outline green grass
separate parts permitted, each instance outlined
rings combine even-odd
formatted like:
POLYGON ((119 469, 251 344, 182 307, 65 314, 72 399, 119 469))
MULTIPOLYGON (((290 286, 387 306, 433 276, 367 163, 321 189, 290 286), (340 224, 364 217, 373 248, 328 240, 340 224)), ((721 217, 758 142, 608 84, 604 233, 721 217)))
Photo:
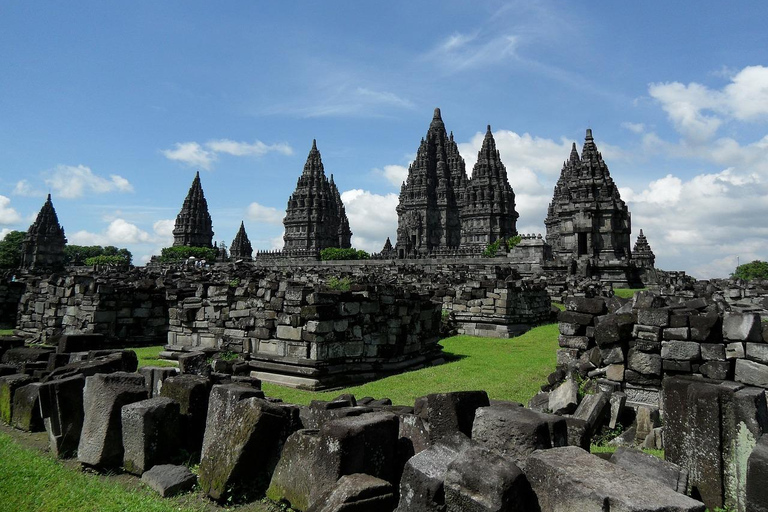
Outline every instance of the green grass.
POLYGON ((526 403, 537 392, 549 373, 555 369, 558 332, 558 324, 548 324, 531 330, 521 336, 510 339, 495 339, 460 336, 445 339, 440 342, 448 356, 454 356, 454 361, 441 365, 396 375, 361 385, 329 392, 313 392, 294 389, 264 382, 262 386, 267 396, 280 398, 289 403, 307 404, 312 400, 329 400, 343 393, 352 393, 358 398, 369 396, 376 398, 389 398, 397 405, 413 405, 416 398, 431 393, 467 390, 486 390, 491 399, 516 401, 526 403))
POLYGON ((174 367, 178 366, 178 362, 159 359, 158 355, 163 350, 163 346, 153 346, 149 347, 129 348, 136 353, 138 360, 138 367, 150 366, 169 367, 174 367))
POLYGON ((646 290, 646 288, 633 289, 631 288, 613 288, 614 295, 621 298, 625 298, 629 299, 633 298, 633 297, 636 292, 646 290))
MULTIPOLYGON (((613 453, 617 450, 617 446, 605 445, 600 445, 592 444, 590 447, 590 452, 594 454, 603 453, 613 453)), ((665 454, 664 450, 648 449, 645 448, 641 450, 646 453, 657 457, 663 460, 665 459, 665 454)))
POLYGON ((8 336, 13 335, 13 329, 0 329, 0 336, 8 336))
POLYGON ((35 450, 22 447, 5 433, 0 433, 0 497, 0 511, 32 512, 75 511, 113 512, 133 511, 140 512, 204 511, 203 503, 193 493, 168 500, 163 499, 144 488, 128 491, 119 483, 104 476, 80 473, 67 468, 60 462, 48 456, 44 456, 35 450))

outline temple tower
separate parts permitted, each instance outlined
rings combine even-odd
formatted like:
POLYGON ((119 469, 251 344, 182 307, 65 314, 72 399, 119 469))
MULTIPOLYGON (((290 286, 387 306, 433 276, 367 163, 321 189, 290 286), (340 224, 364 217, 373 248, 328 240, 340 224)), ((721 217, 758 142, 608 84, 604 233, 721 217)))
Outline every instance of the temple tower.
POLYGON ((631 222, 630 213, 610 175, 608 168, 594 142, 591 129, 587 129, 584 145, 580 157, 574 142, 569 159, 564 164, 560 177, 555 187, 552 201, 549 206, 546 221, 547 239, 556 260, 565 263, 570 259, 595 258, 600 261, 627 260, 630 256, 630 242, 631 222))
POLYGON ((230 254, 232 259, 237 260, 241 259, 244 260, 251 260, 253 251, 252 247, 244 227, 244 224, 241 220, 241 225, 230 247, 230 254))
POLYGON ((181 210, 176 219, 175 226, 173 231, 174 239, 173 246, 187 246, 212 248, 213 234, 211 217, 208 211, 208 206, 202 190, 199 173, 197 172, 184 202, 181 210))
POLYGON ((313 139, 313 144, 295 190, 289 199, 283 224, 285 229, 284 240, 284 250, 320 250, 331 247, 351 248, 351 233, 343 204, 335 183, 330 182, 325 175, 321 155, 317 148, 316 141, 313 139))
POLYGON ((461 246, 482 246, 483 248, 499 239, 506 239, 517 235, 516 221, 519 216, 515 209, 515 194, 508 181, 506 170, 501 160, 489 125, 473 171, 464 192, 464 203, 461 212, 461 246))
POLYGON ((632 258, 635 262, 636 266, 643 268, 655 268, 655 256, 644 234, 642 229, 641 229, 633 249, 632 252, 632 258))
POLYGON ((452 133, 448 135, 441 117, 440 108, 436 108, 426 136, 422 139, 414 162, 410 165, 406 182, 402 184, 397 211, 398 215, 397 250, 399 257, 425 256, 435 249, 446 248, 458 248, 461 242, 461 210, 464 200, 464 191, 468 179, 466 173, 464 161, 460 155, 452 133))
POLYGON ((59 223, 57 215, 52 203, 51 197, 49 193, 47 199, 34 222, 29 228, 21 245, 21 267, 29 269, 45 269, 52 270, 64 268, 65 247, 67 242, 63 228, 59 223))

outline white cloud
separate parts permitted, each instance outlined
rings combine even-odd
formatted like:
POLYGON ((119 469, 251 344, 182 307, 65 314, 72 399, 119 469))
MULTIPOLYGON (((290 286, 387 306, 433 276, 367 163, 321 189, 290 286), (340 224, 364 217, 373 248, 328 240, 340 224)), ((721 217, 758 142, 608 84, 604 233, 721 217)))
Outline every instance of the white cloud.
POLYGON ((639 134, 644 133, 645 129, 645 125, 642 123, 623 122, 621 125, 624 128, 634 133, 639 134))
POLYGON ((0 195, 0 224, 10 225, 19 223, 22 219, 21 215, 13 208, 10 205, 11 199, 5 196, 0 195))
POLYGON ((163 155, 168 159, 180 162, 188 166, 199 167, 206 170, 210 170, 213 162, 216 158, 215 153, 205 150, 196 142, 186 142, 182 143, 175 143, 173 149, 162 150, 163 155))
POLYGON ((341 195, 353 234, 352 245, 356 248, 371 252, 379 252, 382 248, 387 237, 391 237, 392 244, 396 242, 397 220, 396 207, 398 203, 398 195, 393 193, 382 195, 359 189, 344 191, 341 195))
POLYGON ((426 55, 427 59, 436 61, 446 70, 459 71, 494 64, 515 56, 520 41, 518 36, 509 34, 496 35, 484 38, 480 33, 468 34, 454 33, 439 43, 426 55))
POLYGON ((205 146, 214 153, 224 153, 235 156, 262 156, 270 152, 276 152, 285 155, 289 155, 294 154, 291 146, 286 143, 279 143, 268 145, 258 140, 253 143, 239 142, 226 139, 208 141, 205 146))
POLYGON ((28 180, 23 179, 17 182, 14 189, 13 194, 26 197, 45 197, 45 192, 36 189, 30 184, 28 180))
POLYGON ((153 231, 157 238, 167 241, 169 245, 173 242, 173 230, 175 226, 175 219, 163 219, 157 221, 153 223, 153 231))
POLYGON ((47 173, 48 177, 43 181, 55 192, 55 196, 71 199, 82 197, 87 194, 97 194, 113 192, 132 192, 133 188, 129 181, 121 176, 113 174, 108 179, 93 173, 90 168, 82 165, 75 166, 59 165, 53 170, 47 173))
POLYGON ((274 237, 270 239, 270 249, 273 250, 280 250, 283 248, 284 244, 284 231, 278 236, 274 237))
POLYGON ((367 99, 374 103, 385 104, 405 108, 413 108, 414 104, 409 100, 403 98, 389 91, 379 91, 361 87, 357 87, 356 92, 360 99, 367 99))
POLYGON ((254 221, 270 224, 282 224, 283 219, 285 216, 285 211, 276 209, 277 208, 262 205, 256 202, 252 202, 247 209, 247 214, 248 218, 254 221))
POLYGON ((374 173, 382 175, 386 180, 399 189, 403 182, 406 181, 408 174, 408 168, 400 165, 385 165, 382 170, 378 168, 373 169, 374 173))
POLYGON ((0 240, 3 240, 7 234, 14 230, 12 230, 8 228, 2 228, 4 229, 0 229, 0 240))
POLYGON ((102 233, 95 233, 82 230, 68 236, 70 243, 78 245, 113 245, 122 247, 133 244, 153 243, 156 239, 154 236, 123 219, 114 219, 102 233))

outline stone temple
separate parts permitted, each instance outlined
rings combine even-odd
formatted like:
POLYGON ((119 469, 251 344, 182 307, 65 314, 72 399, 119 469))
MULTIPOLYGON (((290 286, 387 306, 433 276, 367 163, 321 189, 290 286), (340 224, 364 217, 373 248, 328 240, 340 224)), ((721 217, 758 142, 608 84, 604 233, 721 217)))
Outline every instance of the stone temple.
POLYGON ((515 209, 515 194, 508 180, 505 166, 502 161, 489 125, 470 179, 467 184, 464 194, 463 208, 461 212, 461 246, 479 245, 483 248, 496 241, 509 238, 517 235, 516 224, 518 214, 515 209))
POLYGON ((448 136, 439 108, 434 110, 434 115, 425 138, 422 139, 414 162, 410 165, 406 182, 402 184, 398 206, 397 253, 400 258, 425 256, 437 249, 457 249, 461 243, 461 209, 463 205, 465 188, 468 180, 463 159, 460 155, 452 133, 448 136))
POLYGON ((29 269, 59 269, 64 267, 65 246, 67 242, 63 228, 59 223, 57 215, 52 203, 51 197, 49 193, 47 199, 34 222, 29 228, 21 246, 21 267, 29 269))
POLYGON ((174 239, 173 246, 184 246, 212 248, 213 232, 211 218, 201 184, 199 171, 195 177, 185 199, 181 210, 176 219, 175 226, 173 231, 174 239))
POLYGON ((655 256, 644 234, 642 229, 641 229, 632 252, 632 258, 636 266, 643 268, 655 268, 655 256))
POLYGON ((332 175, 330 180, 326 177, 320 153, 317 148, 316 141, 313 139, 313 144, 295 190, 289 199, 283 224, 285 229, 284 240, 284 251, 319 251, 326 248, 351 248, 351 233, 344 206, 332 175))
POLYGON ((252 246, 244 227, 244 223, 241 221, 241 225, 230 247, 230 254, 232 259, 237 260, 251 260, 253 251, 252 246))
POLYGON ((576 264, 579 268, 594 265, 595 261, 612 262, 628 261, 630 257, 630 241, 631 223, 630 214, 593 139, 592 131, 588 128, 581 156, 578 153, 574 142, 569 159, 565 162, 555 189, 545 222, 548 242, 557 263, 567 265, 576 264))

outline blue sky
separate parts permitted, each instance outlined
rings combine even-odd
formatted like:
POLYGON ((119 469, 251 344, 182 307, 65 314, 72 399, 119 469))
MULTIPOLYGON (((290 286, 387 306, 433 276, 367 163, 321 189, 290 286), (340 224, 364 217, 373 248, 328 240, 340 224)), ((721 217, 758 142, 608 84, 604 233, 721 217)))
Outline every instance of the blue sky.
POLYGON ((388 235, 395 239, 397 192, 436 107, 440 107, 471 172, 487 123, 492 126, 518 202, 520 232, 544 233, 543 222, 555 182, 573 140, 580 146, 589 126, 632 213, 633 240, 642 227, 663 269, 685 270, 698 277, 725 276, 740 262, 768 258, 768 36, 764 24, 768 9, 764 3, 738 3, 726 8, 722 2, 671 3, 653 2, 468 2, 444 1, 338 2, 4 2, 0 10, 0 232, 27 229, 49 192, 71 243, 127 246, 139 264, 171 242, 170 230, 196 170, 200 170, 217 240, 230 244, 242 219, 255 248, 281 247, 282 217, 314 138, 347 206, 355 247, 378 251, 388 235))

